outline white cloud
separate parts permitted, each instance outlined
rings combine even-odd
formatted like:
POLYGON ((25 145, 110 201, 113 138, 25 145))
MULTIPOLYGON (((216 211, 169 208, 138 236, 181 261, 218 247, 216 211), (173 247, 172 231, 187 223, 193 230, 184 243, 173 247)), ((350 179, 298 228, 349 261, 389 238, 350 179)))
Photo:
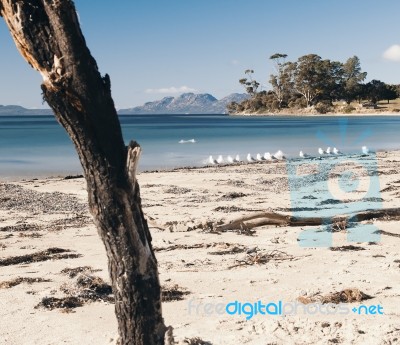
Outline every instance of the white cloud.
POLYGON ((400 62, 400 45, 396 44, 388 48, 383 54, 383 58, 388 60, 400 62))
POLYGON ((171 87, 167 88, 151 89, 147 89, 146 88, 145 93, 152 94, 174 94, 191 92, 195 92, 198 90, 189 87, 187 86, 183 86, 179 87, 171 87))

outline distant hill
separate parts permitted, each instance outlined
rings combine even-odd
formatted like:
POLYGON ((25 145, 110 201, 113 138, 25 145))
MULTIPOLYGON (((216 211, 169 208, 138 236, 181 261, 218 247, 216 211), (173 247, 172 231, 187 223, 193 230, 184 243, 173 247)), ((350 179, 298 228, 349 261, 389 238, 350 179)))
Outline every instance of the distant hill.
MULTIPOLYGON (((207 93, 203 94, 185 93, 177 97, 166 97, 160 100, 152 102, 148 102, 141 106, 127 109, 120 109, 117 113, 121 115, 140 114, 222 114, 227 113, 226 106, 233 101, 239 103, 248 98, 247 94, 234 93, 219 100, 207 93)), ((0 116, 25 115, 53 115, 52 109, 29 109, 15 105, 0 105, 0 116)))
POLYGON ((9 115, 9 116, 16 115, 53 115, 53 113, 51 109, 28 109, 20 106, 14 105, 8 105, 6 106, 0 105, 0 116, 4 116, 9 115))
POLYGON ((223 98, 219 100, 207 93, 203 94, 185 93, 177 97, 164 97, 163 99, 151 102, 148 102, 141 106, 127 109, 121 109, 117 112, 122 115, 135 114, 223 114, 227 112, 226 109, 227 104, 233 101, 239 103, 248 98, 247 94, 241 94, 235 93, 223 98))

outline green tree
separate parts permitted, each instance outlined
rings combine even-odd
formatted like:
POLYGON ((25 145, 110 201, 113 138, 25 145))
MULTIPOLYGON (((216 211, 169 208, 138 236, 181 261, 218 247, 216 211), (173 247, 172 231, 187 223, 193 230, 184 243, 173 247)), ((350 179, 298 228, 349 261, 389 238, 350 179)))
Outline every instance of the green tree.
POLYGON ((396 100, 394 99, 398 98, 398 91, 396 85, 391 85, 385 84, 385 87, 383 91, 382 98, 382 99, 387 100, 388 105, 390 102, 390 100, 396 100))
POLYGON ((253 97, 257 94, 258 89, 260 85, 257 81, 253 79, 254 72, 255 71, 251 69, 247 69, 244 73, 248 75, 248 78, 243 78, 239 80, 239 83, 243 85, 245 88, 247 93, 253 97))
POLYGON ((341 95, 344 100, 349 104, 355 99, 359 96, 362 91, 361 86, 367 75, 367 73, 361 71, 361 66, 359 58, 357 56, 353 56, 346 61, 343 65, 342 70, 342 80, 341 95))
POLYGON ((276 74, 271 74, 269 81, 272 86, 272 92, 278 103, 278 107, 281 108, 283 103, 286 102, 293 88, 291 80, 289 71, 290 71, 289 65, 286 61, 287 54, 284 54, 277 53, 273 55, 268 59, 273 60, 276 74))
POLYGON ((381 100, 385 99, 386 85, 385 83, 379 80, 374 79, 365 85, 365 95, 372 103, 376 103, 381 100))
POLYGON ((293 85, 296 92, 303 96, 306 102, 307 106, 311 106, 313 101, 319 96, 327 92, 326 83, 326 79, 329 78, 329 65, 328 60, 322 60, 321 57, 315 54, 309 54, 299 58, 298 61, 291 66, 293 85))

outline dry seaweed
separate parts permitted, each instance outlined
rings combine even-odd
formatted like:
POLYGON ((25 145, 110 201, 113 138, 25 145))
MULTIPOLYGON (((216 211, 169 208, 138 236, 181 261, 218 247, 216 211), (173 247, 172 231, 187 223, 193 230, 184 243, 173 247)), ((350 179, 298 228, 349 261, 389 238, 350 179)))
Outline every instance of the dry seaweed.
POLYGON ((74 284, 63 284, 60 288, 60 290, 67 295, 60 298, 50 297, 46 297, 34 308, 43 308, 51 310, 56 309, 63 309, 68 312, 75 308, 80 307, 87 303, 101 301, 112 303, 114 302, 114 298, 112 294, 112 289, 110 285, 105 282, 102 278, 95 276, 80 274, 74 284))
POLYGON ((201 243, 200 244, 188 245, 176 244, 166 247, 154 247, 154 251, 156 252, 165 251, 170 251, 180 249, 186 250, 189 249, 194 249, 206 247, 207 247, 211 246, 209 245, 201 243))
POLYGON ((87 210, 87 205, 83 203, 77 198, 74 196, 59 192, 45 193, 33 191, 14 184, 4 184, 0 184, 0 194, 3 196, 0 200, 0 209, 9 210, 16 210, 25 212, 40 213, 70 213, 72 212, 79 213, 83 210, 87 210))
POLYGON ((237 264, 236 264, 227 268, 230 269, 240 266, 252 265, 259 264, 266 264, 272 261, 276 262, 289 261, 299 259, 282 251, 277 250, 273 250, 268 252, 258 252, 258 250, 254 250, 247 253, 245 257, 241 259, 236 259, 237 264))
POLYGON ((330 246, 330 250, 333 251, 360 251, 365 250, 365 248, 357 246, 351 245, 343 245, 345 246, 331 247, 330 246))
POLYGON ((239 198, 246 197, 247 195, 247 194, 240 192, 234 192, 236 191, 225 194, 218 200, 231 200, 239 198))
POLYGON ((373 298, 373 297, 364 293, 358 289, 354 288, 349 288, 351 289, 346 289, 326 295, 322 295, 318 294, 309 297, 305 296, 300 296, 297 300, 303 304, 318 303, 326 304, 328 303, 332 303, 336 304, 341 303, 348 303, 359 302, 373 298))
POLYGON ((66 309, 64 310, 69 311, 72 309, 83 306, 84 303, 80 298, 72 296, 69 296, 61 298, 49 297, 44 297, 41 302, 37 305, 36 304, 35 309, 41 308, 50 309, 48 310, 59 309, 66 309))
POLYGON ((166 302, 183 300, 185 295, 191 294, 190 293, 190 292, 183 288, 178 286, 176 283, 175 285, 169 286, 162 286, 161 298, 162 302, 166 302))
POLYGON ((69 278, 75 278, 78 274, 86 272, 88 272, 92 273, 100 270, 95 270, 90 266, 79 266, 81 267, 71 268, 67 268, 63 269, 60 273, 64 274, 69 276, 69 278))
POLYGON ((382 230, 378 230, 376 233, 388 236, 400 238, 400 234, 393 233, 382 230))
POLYGON ((213 345, 210 342, 202 340, 202 339, 198 337, 193 337, 195 338, 185 338, 183 342, 186 344, 191 345, 213 345))
POLYGON ((236 245, 232 247, 232 248, 224 250, 209 252, 206 254, 213 255, 226 255, 242 253, 247 251, 247 248, 241 245, 236 245))
POLYGON ((19 224, 13 225, 8 226, 0 227, 0 231, 3 232, 19 232, 32 231, 36 231, 40 230, 40 227, 36 224, 23 223, 19 224))
POLYGON ((64 177, 64 180, 77 179, 83 178, 84 176, 80 174, 78 175, 68 175, 64 177))
POLYGON ((71 253, 71 251, 67 249, 57 248, 49 248, 49 249, 42 251, 30 254, 19 256, 8 257, 0 260, 0 266, 6 266, 22 264, 26 264, 50 260, 69 259, 74 258, 78 258, 82 256, 79 254, 71 253))
POLYGON ((51 280, 47 279, 40 278, 22 277, 18 277, 14 279, 9 281, 0 282, 0 289, 6 289, 11 288, 18 285, 22 283, 26 283, 31 284, 36 283, 47 282, 51 282, 51 280))
POLYGON ((43 236, 43 235, 37 232, 34 232, 30 233, 19 233, 19 237, 24 238, 39 238, 43 236))

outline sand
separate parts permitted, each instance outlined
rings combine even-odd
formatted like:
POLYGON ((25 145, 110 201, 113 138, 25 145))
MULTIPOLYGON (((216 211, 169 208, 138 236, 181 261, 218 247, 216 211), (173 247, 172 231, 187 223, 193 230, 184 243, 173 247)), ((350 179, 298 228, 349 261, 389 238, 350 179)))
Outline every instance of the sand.
MULTIPOLYGON (((144 211, 148 219, 159 264, 160 280, 165 289, 177 285, 177 300, 165 301, 162 306, 166 325, 174 326, 175 341, 185 345, 184 340, 197 337, 210 344, 395 344, 400 341, 400 311, 399 307, 400 285, 400 221, 395 219, 369 221, 384 233, 377 242, 348 242, 346 229, 338 229, 332 235, 333 241, 330 247, 303 247, 297 239, 304 228, 267 226, 257 227, 252 235, 245 231, 214 232, 207 228, 206 223, 225 223, 239 216, 265 210, 290 214, 297 205, 291 201, 285 162, 261 163, 142 173, 138 177, 140 183, 144 211), (233 301, 297 303, 300 296, 306 299, 317 298, 347 289, 356 289, 373 298, 364 301, 342 304, 351 308, 360 304, 381 306, 385 314, 365 315, 349 314, 279 315, 255 315, 248 321, 245 316, 216 312, 217 304, 226 304, 233 301)), ((99 285, 109 283, 105 250, 87 211, 85 179, 50 178, 0 183, 0 344, 114 344, 117 337, 117 325, 111 296, 105 289, 87 290, 84 296, 77 284, 88 277, 98 277, 99 285), (76 307, 47 309, 39 303, 69 296, 81 298, 82 304, 76 307), (82 267, 75 277, 64 269, 82 267)), ((378 153, 378 175, 384 208, 396 207, 399 203, 400 172, 400 151, 378 153)))

